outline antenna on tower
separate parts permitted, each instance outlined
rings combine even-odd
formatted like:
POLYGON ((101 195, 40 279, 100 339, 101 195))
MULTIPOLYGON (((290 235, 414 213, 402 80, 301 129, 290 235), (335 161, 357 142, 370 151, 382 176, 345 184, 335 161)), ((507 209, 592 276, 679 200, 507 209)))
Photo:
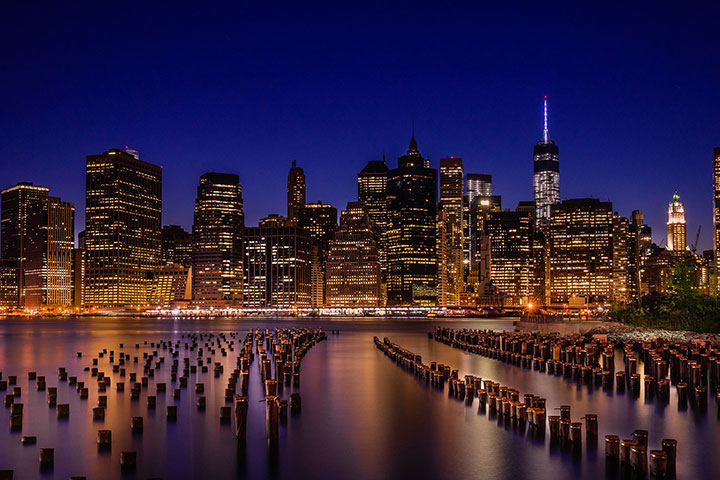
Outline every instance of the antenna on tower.
POLYGON ((549 139, 548 124, 547 101, 547 95, 545 95, 544 98, 544 124, 543 139, 544 143, 548 143, 549 139))

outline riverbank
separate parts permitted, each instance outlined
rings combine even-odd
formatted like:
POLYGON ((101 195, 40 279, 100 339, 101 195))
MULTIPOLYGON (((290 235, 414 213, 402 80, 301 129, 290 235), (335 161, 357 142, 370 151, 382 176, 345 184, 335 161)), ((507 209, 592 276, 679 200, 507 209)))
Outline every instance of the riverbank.
POLYGON ((714 333, 700 333, 689 331, 673 330, 639 327, 610 322, 598 322, 602 324, 593 327, 582 333, 587 336, 591 336, 595 334, 602 334, 607 335, 609 339, 625 342, 626 341, 651 341, 659 338, 663 338, 679 342, 703 341, 720 342, 720 334, 714 333))

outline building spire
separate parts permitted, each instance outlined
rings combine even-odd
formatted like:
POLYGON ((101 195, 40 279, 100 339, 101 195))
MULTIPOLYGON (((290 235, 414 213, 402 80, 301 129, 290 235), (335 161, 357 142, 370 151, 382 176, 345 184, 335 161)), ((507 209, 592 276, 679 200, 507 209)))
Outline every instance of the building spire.
POLYGON ((543 141, 544 143, 548 143, 549 141, 548 121, 547 102, 547 95, 545 95, 544 98, 544 120, 543 141))

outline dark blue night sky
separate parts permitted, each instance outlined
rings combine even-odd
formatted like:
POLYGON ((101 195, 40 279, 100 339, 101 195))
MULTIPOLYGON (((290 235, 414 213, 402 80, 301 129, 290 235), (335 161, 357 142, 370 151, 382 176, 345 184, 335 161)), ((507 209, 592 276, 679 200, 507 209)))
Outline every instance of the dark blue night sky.
POLYGON ((497 7, 487 2, 327 2, 197 2, 186 7, 176 2, 30 2, 4 2, 0 8, 0 47, 2 106, 0 110, 1 188, 26 180, 51 187, 51 192, 77 204, 77 230, 83 226, 85 155, 127 145, 140 151, 141 159, 164 166, 164 222, 190 226, 198 177, 207 170, 239 173, 243 187, 248 226, 270 212, 285 213, 285 181, 292 159, 306 170, 309 202, 321 200, 341 208, 356 197, 356 173, 369 161, 386 153, 391 168, 407 147, 413 121, 421 152, 436 164, 441 156, 462 156, 467 172, 491 173, 505 208, 532 197, 532 147, 542 134, 542 95, 550 100, 550 135, 560 146, 562 198, 590 196, 612 201, 621 215, 642 208, 658 242, 664 238, 666 208, 676 187, 688 211, 688 242, 693 243, 698 225, 704 226, 699 247, 710 248, 712 227, 712 148, 720 143, 720 6, 688 7, 685 3, 593 2, 529 2, 497 7))

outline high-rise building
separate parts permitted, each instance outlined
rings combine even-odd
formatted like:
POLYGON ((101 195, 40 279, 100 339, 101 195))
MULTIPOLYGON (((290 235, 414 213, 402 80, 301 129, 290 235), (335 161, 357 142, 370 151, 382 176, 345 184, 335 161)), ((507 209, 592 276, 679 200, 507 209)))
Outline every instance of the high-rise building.
POLYGON ((27 232, 27 218, 30 205, 48 196, 49 188, 35 185, 28 182, 23 182, 0 192, 2 197, 1 204, 0 241, 0 258, 16 262, 18 270, 18 293, 17 306, 24 306, 26 290, 25 283, 26 257, 26 251, 28 243, 27 232))
POLYGON ((297 218, 297 210, 306 204, 306 184, 305 175, 303 169, 297 166, 296 161, 292 161, 292 165, 288 175, 287 184, 287 217, 289 222, 294 222, 297 218))
POLYGON ((55 306, 69 306, 73 304, 72 271, 74 236, 74 205, 69 202, 63 202, 59 197, 45 197, 28 206, 27 215, 27 238, 25 275, 26 295, 26 306, 32 308, 55 306))
POLYGON ((550 293, 550 302, 554 304, 564 304, 574 301, 584 301, 588 303, 603 303, 612 301, 613 249, 613 211, 611 202, 601 202, 596 199, 583 198, 566 200, 553 207, 546 238, 549 243, 550 293))
POLYGON ((179 264, 189 268, 192 263, 192 234, 188 232, 178 225, 167 225, 162 228, 161 237, 161 260, 163 265, 172 264, 179 264))
POLYGON ((468 173, 466 177, 466 190, 468 197, 468 203, 472 203, 475 197, 487 197, 492 196, 492 175, 477 173, 468 173))
POLYGON ((380 265, 377 244, 377 228, 368 215, 362 202, 349 202, 345 211, 341 213, 340 224, 331 243, 327 266, 327 305, 333 307, 377 307, 380 303, 380 265))
POLYGON ((534 159, 534 198, 536 206, 536 224, 541 227, 547 224, 551 214, 552 206, 560 203, 559 157, 559 149, 555 142, 549 138, 547 106, 547 97, 545 97, 544 106, 544 122, 543 139, 536 144, 533 149, 534 159))
POLYGON ((19 307, 20 271, 17 258, 5 259, 0 258, 0 307, 8 309, 13 309, 19 307))
POLYGON ((484 223, 484 232, 490 243, 490 277, 493 284, 498 290, 506 305, 527 305, 531 303, 537 304, 543 301, 535 288, 538 269, 536 254, 533 243, 535 239, 531 213, 522 211, 496 211, 489 214, 488 219, 484 223))
POLYGON ((460 304, 460 295, 464 288, 464 258, 463 211, 463 165, 461 157, 440 158, 440 202, 438 218, 438 259, 438 304, 445 306, 455 306, 460 304))
POLYGON ((201 175, 195 205, 193 229, 192 302, 197 305, 211 307, 242 306, 243 286, 243 245, 244 213, 242 191, 238 175, 223 173, 211 172, 201 175))
POLYGON ((667 250, 683 252, 686 251, 686 226, 684 206, 679 197, 677 190, 673 194, 672 200, 669 204, 668 208, 667 231, 667 250))
POLYGON ((613 289, 612 298, 613 302, 622 304, 627 303, 634 297, 634 280, 635 244, 636 244, 633 226, 628 219, 616 213, 613 216, 613 260, 612 264, 613 270, 612 277, 613 289))
POLYGON ((358 175, 358 200, 364 204, 369 218, 376 224, 378 235, 377 245, 381 272, 380 297, 380 305, 385 305, 386 301, 387 253, 386 239, 388 219, 387 206, 387 182, 389 169, 387 165, 384 153, 382 161, 370 161, 358 175))
POLYGON ((185 306, 190 300, 192 293, 190 286, 191 282, 191 269, 179 263, 171 263, 158 267, 153 273, 153 278, 150 295, 150 302, 153 304, 163 308, 185 306))
POLYGON ((714 192, 713 215, 713 230, 714 269, 716 274, 720 274, 720 147, 715 147, 713 151, 713 188, 714 192))
POLYGON ((86 207, 85 224, 86 273, 85 298, 87 305, 111 307, 144 305, 148 303, 147 293, 153 270, 160 264, 161 246, 162 180, 162 167, 140 160, 136 151, 111 149, 101 154, 87 156, 86 167, 86 207))
POLYGON ((85 252, 84 248, 73 248, 72 275, 73 301, 73 307, 77 309, 83 309, 85 306, 85 296, 84 292, 85 288, 85 275, 86 271, 85 252))
POLYGON ((298 226, 307 230, 312 240, 311 271, 312 293, 312 307, 321 307, 325 305, 326 264, 331 242, 337 227, 337 209, 328 204, 319 203, 305 205, 297 210, 298 226))
POLYGON ((420 305, 431 306, 437 304, 437 256, 436 258, 437 170, 429 168, 429 160, 423 158, 418 150, 417 143, 413 134, 406 156, 401 156, 398 160, 398 167, 388 173, 387 195, 388 204, 387 255, 388 272, 387 277, 387 305, 420 305))
POLYGON ((464 261, 465 268, 464 276, 466 281, 475 260, 473 253, 477 244, 477 239, 475 235, 478 231, 478 227, 472 223, 477 215, 476 209, 478 204, 475 200, 478 196, 488 198, 492 196, 492 176, 488 174, 472 173, 466 174, 466 186, 463 204, 463 211, 464 261))
POLYGON ((244 248, 244 307, 306 308, 311 307, 311 239, 307 230, 296 226, 287 226, 278 220, 283 218, 276 217, 261 221, 259 227, 249 227, 245 229, 244 248))

